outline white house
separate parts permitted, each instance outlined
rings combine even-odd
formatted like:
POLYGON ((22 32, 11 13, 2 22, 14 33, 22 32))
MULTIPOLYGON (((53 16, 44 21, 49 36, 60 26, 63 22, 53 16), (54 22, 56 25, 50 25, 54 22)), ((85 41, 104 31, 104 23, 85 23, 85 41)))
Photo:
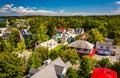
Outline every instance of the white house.
POLYGON ((35 47, 36 49, 42 46, 43 47, 48 49, 49 50, 53 49, 54 48, 58 45, 56 41, 54 39, 50 39, 52 40, 49 40, 45 42, 41 43, 35 47))
POLYGON ((112 46, 112 42, 99 42, 99 40, 96 44, 96 49, 99 51, 96 53, 100 54, 105 55, 111 55, 111 51, 113 47, 112 46))
POLYGON ((0 36, 2 36, 7 28, 0 28, 0 36))
POLYGON ((94 48, 94 45, 93 44, 83 40, 76 40, 78 41, 74 41, 74 42, 69 44, 68 47, 71 49, 75 49, 78 53, 79 54, 83 54, 88 55, 92 53, 94 48))

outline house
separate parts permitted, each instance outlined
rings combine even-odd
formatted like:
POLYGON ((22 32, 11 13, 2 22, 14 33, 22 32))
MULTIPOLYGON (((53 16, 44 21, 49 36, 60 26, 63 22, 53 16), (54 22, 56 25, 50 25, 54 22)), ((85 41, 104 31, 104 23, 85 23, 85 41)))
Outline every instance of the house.
POLYGON ((3 38, 8 39, 12 31, 12 29, 9 25, 4 32, 3 34, 3 38))
POLYGON ((67 31, 68 32, 71 34, 74 34, 75 32, 76 31, 72 28, 68 28, 67 31))
POLYGON ((66 32, 66 28, 59 28, 58 31, 58 33, 65 33, 66 32))
POLYGON ((90 78, 117 78, 117 72, 113 70, 106 68, 95 68, 93 71, 93 72, 90 78))
POLYGON ((54 35, 53 38, 53 39, 57 39, 61 37, 61 35, 62 34, 58 33, 54 35))
POLYGON ((80 55, 86 55, 93 56, 96 50, 94 49, 94 45, 93 44, 83 40, 78 40, 76 41, 75 41, 69 44, 68 47, 71 49, 75 49, 78 53, 80 55))
POLYGON ((64 77, 66 73, 66 72, 69 67, 72 67, 72 64, 70 62, 64 63, 62 59, 59 57, 58 58, 51 62, 50 61, 46 61, 47 64, 46 64, 41 67, 37 69, 40 70, 29 78, 66 78, 64 77), (47 63, 48 62, 50 63, 47 63))
POLYGON ((75 30, 76 34, 83 34, 84 33, 84 29, 82 28, 76 28, 75 30))
POLYGON ((97 53, 97 54, 106 55, 111 55, 111 51, 113 47, 112 44, 112 42, 101 42, 97 41, 96 44, 95 48, 98 50, 97 53))
POLYGON ((42 46, 43 47, 48 49, 49 50, 53 49, 54 48, 58 45, 56 41, 53 39, 51 39, 47 41, 39 44, 35 47, 36 49, 42 46))
POLYGON ((0 28, 0 36, 3 36, 3 34, 7 28, 0 28))

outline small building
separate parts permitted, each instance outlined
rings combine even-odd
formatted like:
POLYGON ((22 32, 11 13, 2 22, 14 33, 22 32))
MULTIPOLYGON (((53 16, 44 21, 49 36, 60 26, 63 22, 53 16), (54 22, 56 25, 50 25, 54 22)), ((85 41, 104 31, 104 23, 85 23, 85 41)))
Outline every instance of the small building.
POLYGON ((93 56, 95 52, 94 45, 94 44, 88 42, 83 40, 78 40, 76 41, 75 41, 69 44, 68 47, 71 49, 75 49, 77 51, 79 55, 87 55, 93 56), (91 55, 91 54, 92 54, 93 55, 91 55))
POLYGON ((67 31, 68 32, 71 34, 74 34, 75 32, 76 31, 72 28, 68 28, 67 31))
POLYGON ((90 78, 117 78, 117 72, 113 70, 106 68, 95 68, 93 71, 93 72, 90 78))
MULTIPOLYGON (((48 63, 44 65, 37 69, 40 70, 29 78, 65 78, 65 76, 66 72, 69 67, 72 67, 72 65, 69 61, 66 63, 64 63, 62 59, 59 57, 53 61, 48 63)), ((47 62, 47 61, 46 60, 46 62, 47 62)))
POLYGON ((66 28, 59 28, 58 31, 58 33, 65 33, 66 32, 66 28))
POLYGON ((76 28, 75 30, 76 34, 83 34, 84 33, 84 29, 82 28, 76 28))
POLYGON ((9 25, 4 32, 3 35, 4 40, 5 39, 9 39, 9 37, 12 31, 12 29, 9 25))
POLYGON ((0 36, 3 36, 3 34, 7 28, 0 28, 0 36))
POLYGON ((54 35, 53 38, 53 39, 57 39, 61 37, 61 35, 62 34, 58 33, 54 35))
POLYGON ((112 42, 98 42, 100 41, 96 42, 96 46, 95 47, 98 51, 97 50, 97 54, 106 55, 111 55, 111 51, 113 47, 112 44, 112 42))
POLYGON ((49 50, 50 50, 54 48, 58 45, 56 41, 54 39, 50 39, 52 40, 49 40, 45 42, 39 44, 35 47, 36 49, 42 46, 43 47, 48 49, 49 50))

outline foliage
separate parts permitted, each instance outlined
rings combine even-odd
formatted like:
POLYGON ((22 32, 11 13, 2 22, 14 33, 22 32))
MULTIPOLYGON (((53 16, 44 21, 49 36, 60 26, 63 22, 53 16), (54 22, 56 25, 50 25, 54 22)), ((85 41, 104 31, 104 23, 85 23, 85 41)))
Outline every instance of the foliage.
POLYGON ((118 78, 120 78, 120 62, 115 62, 115 63, 111 65, 111 69, 115 70, 117 72, 118 78))
POLYGON ((77 78, 78 76, 77 72, 71 67, 69 69, 68 67, 66 74, 66 78, 77 78))
POLYGON ((50 54, 49 55, 52 60, 56 59, 59 55, 59 52, 56 50, 51 50, 50 54))
POLYGON ((26 46, 23 40, 20 40, 19 44, 18 42, 17 45, 16 51, 22 52, 23 51, 26 49, 26 46))
POLYGON ((37 68, 41 66, 42 62, 42 60, 40 56, 39 52, 33 52, 28 61, 28 69, 31 68, 37 68))
POLYGON ((80 60, 80 59, 76 51, 74 50, 64 50, 66 51, 62 51, 60 52, 60 56, 65 62, 69 61, 73 64, 76 64, 78 60, 79 62, 80 60))
POLYGON ((111 65, 111 63, 110 63, 108 58, 102 58, 102 59, 98 61, 98 65, 101 67, 110 67, 111 65))
POLYGON ((89 37, 89 41, 94 43, 98 41, 104 41, 105 39, 102 34, 101 34, 97 28, 92 28, 92 30, 90 32, 89 37))
POLYGON ((2 52, 4 53, 0 53, 0 78, 22 78, 23 77, 24 69, 24 65, 23 67, 24 64, 23 59, 19 58, 18 57, 17 55, 6 52, 2 52))
POLYGON ((17 43, 20 41, 19 30, 15 28, 14 28, 11 33, 10 36, 9 41, 13 48, 16 48, 17 47, 17 43))
POLYGON ((0 37, 0 52, 12 52, 11 46, 9 42, 6 40, 2 39, 2 37, 0 37))
POLYGON ((79 72, 81 77, 85 78, 89 78, 90 74, 90 73, 95 65, 95 60, 92 58, 87 56, 83 56, 80 64, 80 71, 79 72))

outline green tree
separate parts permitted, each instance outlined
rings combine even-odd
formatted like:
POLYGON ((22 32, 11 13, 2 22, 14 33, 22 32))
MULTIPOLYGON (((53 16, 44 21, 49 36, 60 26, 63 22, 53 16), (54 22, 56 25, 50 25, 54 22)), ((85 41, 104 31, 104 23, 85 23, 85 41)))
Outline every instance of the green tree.
POLYGON ((89 36, 89 41, 94 43, 98 41, 104 41, 105 39, 103 36, 103 34, 99 32, 100 31, 96 28, 94 28, 90 31, 89 36))
POLYGON ((87 56, 83 56, 80 64, 80 71, 79 72, 81 77, 85 78, 89 78, 90 77, 90 73, 95 65, 96 65, 95 62, 96 61, 92 58, 87 56))
POLYGON ((78 78, 77 70, 76 72, 71 66, 69 69, 68 67, 66 74, 66 78, 78 78))
POLYGON ((28 61, 28 69, 33 68, 37 68, 41 66, 42 62, 42 60, 40 56, 39 52, 33 52, 28 61))
POLYGON ((52 50, 49 55, 52 60, 56 59, 59 55, 59 52, 56 50, 52 50))
POLYGON ((12 50, 13 49, 17 47, 17 43, 20 41, 19 30, 15 28, 12 30, 12 33, 10 35, 9 41, 12 46, 12 50))
POLYGON ((24 69, 24 63, 23 59, 17 57, 19 56, 17 55, 6 52, 2 52, 4 53, 0 53, 0 78, 22 78, 23 77, 24 69))
POLYGON ((73 64, 76 64, 78 60, 79 62, 80 60, 80 59, 76 51, 74 50, 64 50, 66 51, 62 51, 60 52, 60 56, 65 62, 69 61, 73 64))
POLYGON ((114 62, 116 63, 112 64, 111 69, 115 70, 117 72, 118 78, 120 78, 120 62, 114 62))
POLYGON ((8 41, 1 38, 0 41, 0 52, 12 52, 11 46, 9 42, 8 41))
POLYGON ((111 63, 110 63, 108 58, 102 58, 102 59, 98 61, 98 65, 101 67, 110 67, 111 65, 111 63))
POLYGON ((25 50, 26 48, 26 46, 23 40, 20 40, 19 44, 18 42, 17 45, 16 51, 20 51, 21 52, 25 50))

